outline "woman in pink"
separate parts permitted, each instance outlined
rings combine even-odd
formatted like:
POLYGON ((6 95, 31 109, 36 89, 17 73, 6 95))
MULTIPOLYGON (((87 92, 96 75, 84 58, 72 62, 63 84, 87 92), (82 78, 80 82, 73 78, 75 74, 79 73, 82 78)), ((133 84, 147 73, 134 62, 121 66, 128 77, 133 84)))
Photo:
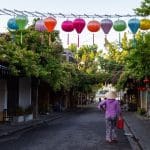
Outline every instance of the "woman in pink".
POLYGON ((117 119, 121 114, 121 109, 120 104, 118 100, 116 100, 117 94, 117 93, 113 91, 108 91, 110 92, 107 92, 105 96, 106 98, 106 100, 99 103, 98 107, 105 110, 106 127, 106 141, 110 143, 113 142, 117 142, 116 126, 116 123, 117 119))

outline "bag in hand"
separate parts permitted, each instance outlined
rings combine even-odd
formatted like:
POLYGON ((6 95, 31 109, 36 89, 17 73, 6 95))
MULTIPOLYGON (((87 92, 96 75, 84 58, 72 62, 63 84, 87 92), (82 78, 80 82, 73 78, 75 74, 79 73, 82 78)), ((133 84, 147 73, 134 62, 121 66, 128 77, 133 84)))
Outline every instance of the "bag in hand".
POLYGON ((118 129, 123 129, 124 127, 124 119, 122 117, 118 117, 116 126, 117 126, 118 129))

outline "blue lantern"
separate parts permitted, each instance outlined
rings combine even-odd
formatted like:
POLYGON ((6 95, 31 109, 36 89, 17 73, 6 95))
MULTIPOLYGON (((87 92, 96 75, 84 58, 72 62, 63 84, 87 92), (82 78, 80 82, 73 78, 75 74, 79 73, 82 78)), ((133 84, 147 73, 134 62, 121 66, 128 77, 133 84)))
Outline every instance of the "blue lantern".
POLYGON ((17 30, 18 29, 18 25, 16 23, 16 19, 14 18, 12 18, 8 20, 7 24, 8 30, 13 31, 17 30))
POLYGON ((140 26, 140 23, 139 19, 133 18, 134 19, 130 19, 128 22, 128 25, 130 29, 133 34, 137 34, 136 33, 138 30, 140 26))
POLYGON ((130 29, 133 34, 133 47, 136 47, 136 42, 135 35, 138 30, 140 27, 140 20, 135 18, 133 18, 128 21, 128 25, 130 29))

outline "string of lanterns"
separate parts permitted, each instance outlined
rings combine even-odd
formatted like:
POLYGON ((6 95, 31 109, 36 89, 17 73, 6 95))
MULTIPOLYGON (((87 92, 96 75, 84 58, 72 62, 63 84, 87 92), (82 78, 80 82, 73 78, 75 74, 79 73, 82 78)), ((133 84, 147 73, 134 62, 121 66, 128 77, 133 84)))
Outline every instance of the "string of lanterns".
MULTIPOLYGON (((78 48, 79 46, 79 35, 81 34, 85 27, 87 27, 88 31, 92 32, 93 34, 93 45, 94 43, 94 33, 98 32, 101 28, 105 36, 106 39, 107 37, 107 36, 112 28, 117 32, 119 33, 119 44, 120 42, 120 33, 126 29, 127 27, 128 26, 133 35, 133 38, 135 38, 135 34, 137 33, 138 29, 143 30, 149 30, 150 28, 150 19, 145 19, 147 18, 141 19, 137 19, 135 16, 130 19, 129 20, 127 24, 124 20, 120 19, 120 16, 116 16, 119 18, 117 20, 113 22, 111 19, 108 19, 108 15, 107 14, 107 18, 105 14, 105 19, 103 19, 100 21, 93 19, 86 23, 86 22, 84 18, 86 18, 81 15, 79 16, 74 16, 75 19, 74 20, 70 20, 68 19, 62 22, 61 25, 61 29, 65 32, 67 32, 67 44, 69 44, 69 33, 73 31, 74 29, 77 33, 78 39, 78 48)), ((40 32, 46 31, 50 33, 53 32, 57 24, 56 15, 57 14, 49 14, 49 17, 46 16, 44 17, 46 18, 37 20, 35 24, 35 30, 39 31, 40 32)), ((13 31, 20 30, 20 31, 24 30, 28 22, 28 17, 29 16, 25 15, 25 11, 22 11, 18 12, 23 14, 20 14, 15 13, 16 15, 16 17, 10 18, 7 23, 7 26, 9 31, 13 31)), ((36 14, 37 12, 31 13, 30 11, 30 13, 32 16, 36 14)), ((89 16, 85 14, 83 15, 88 18, 91 16, 89 16)), ((39 12, 37 13, 44 16, 44 14, 39 12)), ((21 44, 22 42, 22 31, 21 33, 21 44)), ((61 14, 61 16, 66 17, 64 14, 61 14)), ((49 43, 51 42, 49 36, 49 43)), ((109 16, 110 18, 113 16, 109 16)), ((2 12, 1 9, 0 12, 2 12)), ((13 13, 12 10, 11 13, 13 13)))

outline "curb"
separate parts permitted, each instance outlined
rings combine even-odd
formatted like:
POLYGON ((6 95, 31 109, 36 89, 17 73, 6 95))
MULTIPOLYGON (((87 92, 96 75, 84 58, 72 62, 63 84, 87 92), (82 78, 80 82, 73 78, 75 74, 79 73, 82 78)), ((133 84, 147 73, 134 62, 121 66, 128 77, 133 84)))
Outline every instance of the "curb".
POLYGON ((125 120, 125 127, 124 132, 125 130, 125 136, 127 136, 129 142, 133 150, 144 150, 143 146, 141 145, 143 145, 140 140, 137 136, 135 131, 132 129, 127 120, 125 120))

